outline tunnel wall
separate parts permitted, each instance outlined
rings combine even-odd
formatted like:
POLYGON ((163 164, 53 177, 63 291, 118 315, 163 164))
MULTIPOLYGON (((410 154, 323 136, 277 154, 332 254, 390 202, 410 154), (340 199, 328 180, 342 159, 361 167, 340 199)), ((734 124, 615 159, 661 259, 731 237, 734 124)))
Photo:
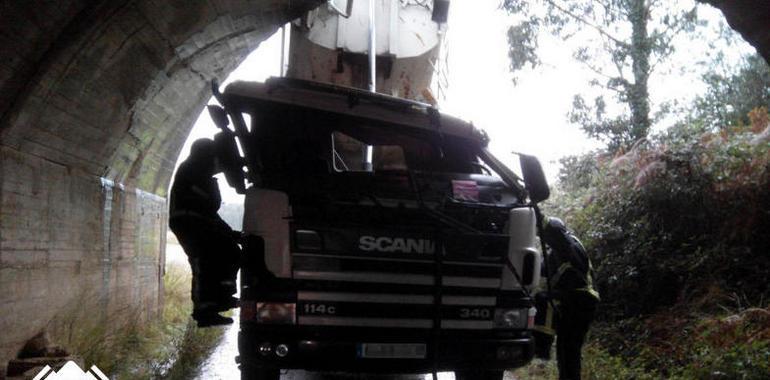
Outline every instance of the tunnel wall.
POLYGON ((97 303, 95 311, 112 318, 129 308, 137 308, 150 317, 160 304, 167 212, 165 195, 177 157, 194 121, 210 96, 209 81, 214 78, 222 80, 267 37, 285 23, 318 5, 320 0, 105 0, 101 1, 3 2, 0 6, 0 118, 0 312, 0 368, 15 355, 25 341, 48 326, 65 306, 85 300, 97 303))
POLYGON ((74 304, 91 309, 96 316, 139 311, 150 317, 161 301, 159 276, 162 272, 165 237, 166 203, 162 197, 135 189, 122 187, 107 180, 81 173, 74 173, 61 165, 3 148, 1 152, 3 181, 0 188, 2 217, 0 224, 3 239, 0 244, 0 302, 3 311, 0 317, 0 329, 3 333, 0 345, 0 353, 7 358, 14 355, 24 342, 47 325, 54 316, 67 317, 58 313, 74 304))

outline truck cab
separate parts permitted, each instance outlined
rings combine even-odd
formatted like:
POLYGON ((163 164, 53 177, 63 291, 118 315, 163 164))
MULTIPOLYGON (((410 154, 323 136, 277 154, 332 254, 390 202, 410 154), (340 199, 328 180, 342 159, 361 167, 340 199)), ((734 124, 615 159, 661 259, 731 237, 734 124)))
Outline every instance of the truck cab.
MULTIPOLYGON (((214 107, 212 115, 223 131, 217 138, 232 150, 226 172, 230 184, 245 194, 244 232, 239 343, 239 361, 244 379, 279 379, 279 369, 376 373, 421 373, 454 370, 458 379, 502 379, 504 370, 527 364, 533 356, 532 330, 535 311, 530 293, 539 281, 542 256, 537 231, 537 201, 542 200, 543 186, 528 186, 527 178, 520 178, 488 152, 488 136, 465 121, 440 113, 430 105, 360 90, 286 78, 271 78, 266 83, 234 82, 216 96, 223 108, 214 107)), ((543 177, 539 165, 523 165, 524 177, 543 177)))

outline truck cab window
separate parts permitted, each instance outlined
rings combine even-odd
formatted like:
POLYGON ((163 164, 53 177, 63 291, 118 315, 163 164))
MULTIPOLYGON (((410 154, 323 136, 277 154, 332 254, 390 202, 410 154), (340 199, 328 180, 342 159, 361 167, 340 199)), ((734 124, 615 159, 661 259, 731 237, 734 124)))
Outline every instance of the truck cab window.
MULTIPOLYGON (((340 132, 336 131, 332 133, 332 152, 334 168, 337 172, 358 171, 366 171, 366 144, 352 137, 340 132)), ((372 167, 374 171, 385 170, 395 170, 404 171, 408 170, 406 159, 403 147, 396 145, 372 144, 373 152, 372 167)))

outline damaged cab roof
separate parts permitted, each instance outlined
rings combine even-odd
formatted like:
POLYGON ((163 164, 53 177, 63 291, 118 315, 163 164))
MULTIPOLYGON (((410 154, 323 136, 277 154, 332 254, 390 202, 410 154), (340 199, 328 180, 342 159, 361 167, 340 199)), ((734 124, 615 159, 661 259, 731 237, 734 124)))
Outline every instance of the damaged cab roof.
POLYGON ((420 129, 470 140, 485 148, 489 140, 485 132, 476 128, 472 124, 458 118, 440 113, 436 108, 428 104, 348 87, 327 84, 290 78, 279 78, 271 77, 265 83, 238 81, 229 84, 223 93, 214 95, 223 105, 235 105, 239 103, 263 103, 268 108, 272 103, 338 114, 344 117, 366 119, 408 128, 420 129))

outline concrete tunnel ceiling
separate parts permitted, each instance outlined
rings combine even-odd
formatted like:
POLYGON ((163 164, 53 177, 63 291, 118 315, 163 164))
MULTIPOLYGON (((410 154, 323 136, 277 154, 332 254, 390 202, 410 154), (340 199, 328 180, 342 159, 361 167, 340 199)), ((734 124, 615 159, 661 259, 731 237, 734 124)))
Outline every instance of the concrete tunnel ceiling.
POLYGON ((161 1, 139 0, 135 1, 5 2, 0 17, 0 53, 5 59, 0 65, 0 114, 2 118, 0 140, 5 147, 46 159, 87 175, 101 176, 152 193, 164 196, 179 152, 195 119, 210 96, 209 81, 213 78, 224 79, 262 41, 285 23, 319 4, 320 0, 255 0, 161 1))

